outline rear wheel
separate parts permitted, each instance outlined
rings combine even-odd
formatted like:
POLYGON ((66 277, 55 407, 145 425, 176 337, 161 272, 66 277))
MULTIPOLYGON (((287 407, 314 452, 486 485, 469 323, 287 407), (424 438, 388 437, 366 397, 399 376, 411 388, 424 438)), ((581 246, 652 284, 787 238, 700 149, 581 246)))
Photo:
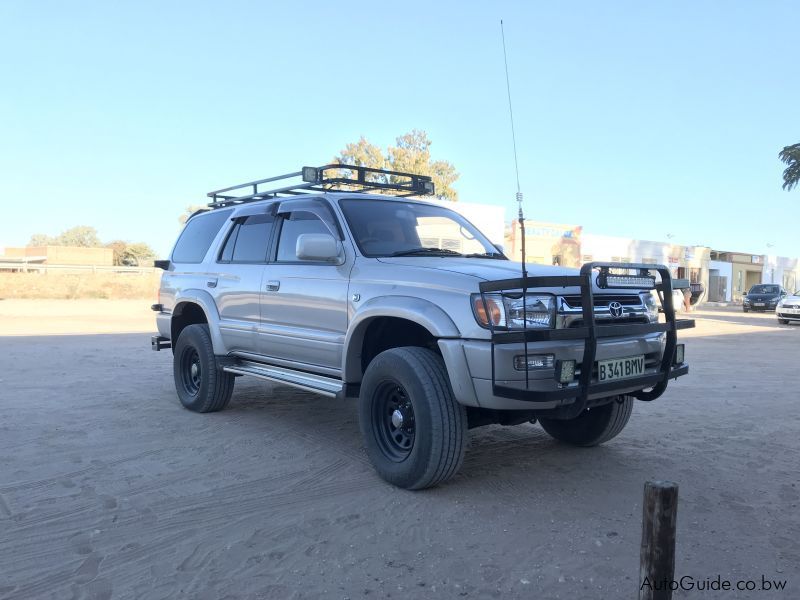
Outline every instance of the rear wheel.
POLYGON ((202 413, 222 410, 228 403, 232 394, 235 376, 222 370, 214 354, 208 326, 204 324, 193 324, 184 328, 178 337, 173 358, 173 371, 177 393, 183 406, 190 410, 202 413))
POLYGON ((540 424, 547 433, 557 440, 574 445, 586 447, 595 446, 605 442, 617 436, 624 428, 630 419, 634 399, 630 396, 620 396, 613 401, 607 404, 584 410, 578 417, 569 420, 539 419, 540 424))
POLYGON ((467 427, 466 409, 454 399, 442 357, 430 350, 417 347, 401 347, 382 352, 369 365, 362 381, 359 402, 359 420, 366 451, 378 474, 388 482, 405 489, 421 489, 437 485, 454 475, 461 466, 466 443, 467 427))

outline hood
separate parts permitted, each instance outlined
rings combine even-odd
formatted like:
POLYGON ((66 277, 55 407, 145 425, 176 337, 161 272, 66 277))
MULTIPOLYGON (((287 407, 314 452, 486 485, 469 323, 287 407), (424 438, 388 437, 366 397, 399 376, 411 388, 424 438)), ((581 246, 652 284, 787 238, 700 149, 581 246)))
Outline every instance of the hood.
MULTIPOLYGON (((401 270, 411 269, 412 270, 397 276, 406 281, 420 279, 413 272, 417 269, 427 269, 449 277, 468 278, 472 281, 463 288, 477 291, 477 283, 483 280, 487 281, 522 278, 521 263, 503 260, 450 257, 384 257, 376 259, 380 264, 396 266, 401 270)), ((580 273, 580 269, 536 264, 527 264, 528 277, 547 276, 574 276, 580 273)), ((596 294, 637 294, 640 290, 634 289, 600 289, 597 285, 597 279, 593 278, 593 289, 596 294)), ((565 288, 541 288, 542 292, 573 294, 581 293, 577 286, 565 288)))
MULTIPOLYGON (((522 276, 521 263, 503 260, 450 257, 384 257, 377 259, 381 262, 392 265, 399 265, 416 268, 424 268, 468 275, 483 280, 492 280, 518 278, 522 276)), ((529 277, 540 276, 579 275, 579 269, 575 269, 535 264, 528 264, 527 268, 529 277)))

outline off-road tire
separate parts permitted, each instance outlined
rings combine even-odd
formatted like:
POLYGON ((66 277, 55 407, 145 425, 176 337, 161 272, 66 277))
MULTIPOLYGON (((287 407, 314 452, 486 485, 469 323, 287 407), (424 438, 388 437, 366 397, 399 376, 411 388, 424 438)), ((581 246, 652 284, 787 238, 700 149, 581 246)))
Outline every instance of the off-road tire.
POLYGON ((226 407, 232 395, 234 384, 234 375, 224 372, 219 365, 214 352, 208 326, 204 324, 192 324, 182 329, 175 346, 173 361, 173 369, 175 384, 178 396, 183 406, 191 411, 202 413, 219 411, 226 407), (197 366, 197 371, 192 370, 197 366))
POLYGON ((540 423, 545 431, 554 438, 560 441, 577 446, 588 447, 599 445, 617 436, 623 429, 628 422, 631 415, 634 400, 633 396, 621 396, 612 402, 593 408, 585 410, 577 417, 569 420, 539 419, 540 423))
POLYGON ((466 445, 468 428, 466 410, 454 397, 444 363, 441 357, 433 351, 418 347, 400 347, 383 351, 369 364, 361 384, 359 402, 359 419, 366 452, 379 475, 389 483, 404 489, 418 490, 434 486, 453 476, 462 464, 466 445), (391 418, 398 401, 403 405, 405 425, 413 423, 413 430, 404 433, 396 427, 391 418))

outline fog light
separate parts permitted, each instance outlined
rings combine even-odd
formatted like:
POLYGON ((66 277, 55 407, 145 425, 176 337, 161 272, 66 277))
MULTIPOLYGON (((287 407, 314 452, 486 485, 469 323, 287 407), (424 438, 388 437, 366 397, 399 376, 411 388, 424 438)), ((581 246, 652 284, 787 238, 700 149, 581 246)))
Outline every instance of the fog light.
POLYGON ((560 360, 556 362, 556 378, 559 383, 566 384, 571 383, 575 376, 576 364, 576 360, 560 360))
POLYGON ((303 166, 301 172, 302 180, 305 182, 314 183, 318 183, 318 168, 303 166))
POLYGON ((685 353, 685 344, 677 344, 675 352, 675 364, 680 365, 684 363, 685 353))
POLYGON ((611 273, 606 269, 602 269, 598 276, 597 282, 599 287, 603 289, 615 288, 655 289, 655 277, 651 275, 646 271, 640 273, 636 275, 620 273, 611 273))
MULTIPOLYGON (((544 354, 542 355, 527 355, 527 370, 546 369, 553 368, 554 364, 554 354, 544 354)), ((514 369, 521 371, 526 371, 526 362, 525 355, 519 355, 514 357, 514 369)))

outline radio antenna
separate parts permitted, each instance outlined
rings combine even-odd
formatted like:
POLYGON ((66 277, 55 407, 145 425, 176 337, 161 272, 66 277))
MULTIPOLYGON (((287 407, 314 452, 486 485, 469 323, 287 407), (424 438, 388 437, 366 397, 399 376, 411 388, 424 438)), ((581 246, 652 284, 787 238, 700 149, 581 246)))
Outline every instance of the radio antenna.
POLYGON ((521 241, 521 255, 522 273, 523 277, 527 277, 527 273, 525 259, 525 228, 522 204, 523 196, 520 186, 518 162, 516 144, 513 114, 511 98, 510 85, 503 23, 502 18, 500 21, 506 80, 507 86, 508 103, 512 137, 512 141, 515 165, 517 190, 516 194, 516 198, 518 205, 518 220, 520 229, 521 241))

